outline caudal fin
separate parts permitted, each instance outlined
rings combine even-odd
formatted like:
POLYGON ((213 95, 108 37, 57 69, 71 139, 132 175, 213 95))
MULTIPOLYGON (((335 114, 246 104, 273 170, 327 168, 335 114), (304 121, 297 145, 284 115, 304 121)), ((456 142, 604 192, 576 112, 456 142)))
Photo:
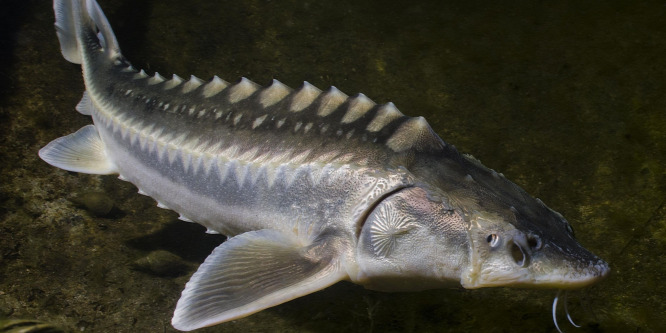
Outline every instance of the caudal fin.
POLYGON ((61 51, 65 59, 73 63, 81 64, 81 55, 76 37, 76 21, 73 12, 74 8, 72 8, 74 4, 72 1, 66 0, 56 0, 54 3, 54 10, 56 19, 55 26, 57 35, 60 42, 61 51))
POLYGON ((82 64, 82 55, 85 48, 92 49, 97 49, 102 48, 105 54, 109 56, 115 56, 120 55, 120 49, 111 27, 103 12, 95 0, 54 0, 53 6, 55 14, 56 20, 55 24, 57 35, 59 39, 62 53, 65 59, 73 63, 82 64), (96 35, 98 39, 87 39, 82 37, 88 35, 96 35))

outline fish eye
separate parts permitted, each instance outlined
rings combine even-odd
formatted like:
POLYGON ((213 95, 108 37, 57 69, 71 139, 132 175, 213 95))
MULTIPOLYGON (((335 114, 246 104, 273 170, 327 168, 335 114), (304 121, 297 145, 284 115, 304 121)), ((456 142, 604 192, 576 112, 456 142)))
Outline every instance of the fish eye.
POLYGON ((496 234, 491 234, 487 236, 486 240, 489 244, 490 246, 494 248, 498 246, 500 239, 500 237, 496 234))
POLYGON ((511 251, 511 256, 518 266, 525 267, 527 263, 528 259, 526 254, 524 250, 519 245, 514 242, 512 242, 511 251))

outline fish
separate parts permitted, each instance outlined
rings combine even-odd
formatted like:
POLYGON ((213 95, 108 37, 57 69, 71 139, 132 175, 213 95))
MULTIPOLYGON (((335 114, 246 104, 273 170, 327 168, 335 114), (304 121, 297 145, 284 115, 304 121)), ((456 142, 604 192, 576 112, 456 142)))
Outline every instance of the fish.
POLYGON ((177 303, 171 323, 178 330, 188 331, 244 317, 346 280, 379 291, 413 291, 440 288, 528 287, 560 289, 553 303, 553 319, 558 330, 556 310, 561 291, 591 286, 610 274, 609 265, 577 242, 570 222, 497 172, 442 140, 423 117, 406 116, 392 103, 378 104, 363 94, 348 96, 333 86, 324 91, 305 81, 297 90, 274 80, 265 87, 243 78, 232 84, 216 76, 206 81, 193 76, 186 80, 174 74, 170 79, 134 68, 122 54, 110 24, 95 0, 54 0, 55 26, 63 58, 81 66, 86 89, 76 109, 94 122, 69 135, 55 139, 38 151, 42 160, 64 170, 99 175, 115 174, 138 187, 138 193, 152 197, 159 207, 177 211, 181 220, 199 223, 212 232, 229 237, 207 257, 187 283, 177 303))

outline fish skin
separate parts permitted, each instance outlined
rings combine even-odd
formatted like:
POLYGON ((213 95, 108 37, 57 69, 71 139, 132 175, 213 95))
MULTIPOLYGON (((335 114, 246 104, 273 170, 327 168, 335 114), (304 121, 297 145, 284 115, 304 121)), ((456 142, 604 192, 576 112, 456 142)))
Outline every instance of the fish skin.
POLYGON ((71 135, 55 140, 39 151, 42 159, 62 169, 97 174, 119 174, 120 178, 135 184, 141 193, 153 197, 160 207, 178 211, 182 220, 199 222, 210 231, 232 237, 209 256, 188 283, 177 306, 172 323, 177 329, 190 330, 238 318, 324 288, 344 278, 376 290, 418 290, 454 285, 472 288, 495 286, 584 287, 608 275, 608 265, 576 242, 567 220, 494 171, 440 139, 422 117, 405 117, 392 103, 379 105, 361 93, 350 97, 333 87, 323 91, 306 82, 296 91, 275 80, 265 88, 243 77, 233 85, 216 77, 207 82, 192 76, 188 81, 174 75, 170 79, 136 70, 123 56, 108 22, 95 0, 55 0, 56 26, 63 56, 71 62, 82 64, 86 91, 76 110, 92 117, 94 123, 71 135))

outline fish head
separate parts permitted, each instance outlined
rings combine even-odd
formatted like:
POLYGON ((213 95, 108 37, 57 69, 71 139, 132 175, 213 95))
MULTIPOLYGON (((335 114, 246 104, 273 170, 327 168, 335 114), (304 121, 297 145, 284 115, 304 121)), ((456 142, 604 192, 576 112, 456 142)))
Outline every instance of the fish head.
POLYGON ((444 162, 423 165, 422 170, 415 169, 418 178, 436 180, 400 190, 379 202, 365 220, 360 230, 356 254, 358 272, 352 280, 369 288, 388 291, 429 289, 450 286, 453 281, 467 289, 490 287, 525 287, 571 289, 588 286, 607 276, 610 271, 608 264, 585 248, 575 239, 572 227, 562 216, 502 176, 468 157, 461 157, 453 164, 449 158, 444 162))
POLYGON ((539 201, 534 199, 534 204, 516 208, 511 206, 503 211, 496 209, 488 210, 480 209, 469 213, 469 265, 460 278, 462 286, 468 289, 487 287, 525 287, 571 289, 584 287, 595 283, 608 275, 610 270, 608 264, 585 248, 576 241, 571 225, 559 214, 546 207, 539 201))
POLYGON ((556 212, 499 173, 487 168, 471 156, 464 155, 456 165, 438 169, 439 173, 432 172, 431 176, 439 180, 436 187, 443 190, 452 209, 460 211, 468 225, 469 258, 460 280, 463 287, 470 289, 486 287, 525 287, 571 289, 584 287, 597 282, 609 274, 610 269, 607 263, 586 249, 576 240, 571 224, 560 214, 556 212))

